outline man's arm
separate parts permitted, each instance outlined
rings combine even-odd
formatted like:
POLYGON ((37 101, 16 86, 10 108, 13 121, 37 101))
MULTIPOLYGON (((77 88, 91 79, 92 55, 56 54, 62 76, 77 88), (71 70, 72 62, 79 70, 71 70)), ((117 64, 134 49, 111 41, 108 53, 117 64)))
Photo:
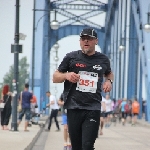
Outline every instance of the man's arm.
POLYGON ((65 81, 66 80, 71 81, 69 82, 75 83, 79 81, 80 75, 73 72, 68 72, 64 73, 60 72, 58 70, 54 72, 53 77, 53 83, 61 83, 65 81))
POLYGON ((55 104, 56 103, 52 100, 52 101, 45 106, 49 107, 51 105, 55 104))
POLYGON ((66 79, 66 74, 68 73, 64 73, 57 71, 59 70, 56 70, 53 75, 53 83, 61 83, 65 81, 66 79))
POLYGON ((60 98, 58 101, 58 105, 63 106, 64 104, 64 100, 63 102, 60 98))
POLYGON ((106 92, 110 92, 112 88, 112 83, 114 79, 114 76, 112 72, 110 72, 110 73, 104 76, 105 77, 105 81, 103 85, 103 91, 106 92))
POLYGON ((54 96, 50 96, 50 100, 48 104, 45 106, 49 107, 51 105, 55 104, 55 97, 54 96))
POLYGON ((104 113, 106 110, 106 106, 104 101, 101 102, 104 113))
POLYGON ((105 80, 105 82, 108 81, 110 82, 111 79, 113 82, 114 78, 114 75, 111 71, 109 74, 104 76, 105 80))

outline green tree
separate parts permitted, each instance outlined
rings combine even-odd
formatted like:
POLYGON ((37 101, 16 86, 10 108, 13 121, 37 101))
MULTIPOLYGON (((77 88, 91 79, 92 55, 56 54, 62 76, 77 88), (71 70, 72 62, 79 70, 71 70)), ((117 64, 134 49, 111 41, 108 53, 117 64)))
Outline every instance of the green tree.
MULTIPOLYGON (((29 79, 29 72, 28 74, 29 64, 27 62, 27 57, 24 57, 20 59, 19 62, 19 66, 18 68, 19 72, 18 77, 19 81, 18 88, 18 92, 21 92, 24 88, 25 80, 28 79, 29 79)), ((13 65, 11 66, 10 67, 9 72, 4 75, 3 81, 2 85, 8 84, 10 88, 10 91, 14 90, 13 89, 12 85, 12 81, 14 77, 14 65, 13 65)), ((2 87, 0 90, 1 93, 2 89, 2 87)))

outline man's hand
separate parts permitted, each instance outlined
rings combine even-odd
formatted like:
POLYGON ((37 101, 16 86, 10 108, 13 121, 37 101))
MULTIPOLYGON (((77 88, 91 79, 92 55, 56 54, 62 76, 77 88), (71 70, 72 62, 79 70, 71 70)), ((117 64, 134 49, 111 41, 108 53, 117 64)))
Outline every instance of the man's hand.
POLYGON ((46 107, 50 107, 50 104, 47 104, 46 107))
POLYGON ((68 80, 73 83, 75 83, 79 81, 80 75, 73 72, 69 72, 67 73, 66 74, 66 80, 68 80))
POLYGON ((104 92, 107 93, 105 92, 110 92, 112 88, 112 85, 110 81, 108 80, 107 80, 103 83, 103 87, 102 87, 104 92))
POLYGON ((63 106, 64 105, 64 101, 58 100, 58 105, 63 106))

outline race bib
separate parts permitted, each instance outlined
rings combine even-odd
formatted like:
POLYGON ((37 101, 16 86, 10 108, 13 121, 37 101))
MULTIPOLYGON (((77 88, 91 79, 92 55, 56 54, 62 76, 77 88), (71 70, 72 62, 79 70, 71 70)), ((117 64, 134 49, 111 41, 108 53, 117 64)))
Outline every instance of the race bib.
POLYGON ((87 92, 96 93, 97 87, 98 78, 98 74, 93 72, 79 71, 80 77, 79 82, 78 80, 76 90, 82 91, 83 92, 87 92))

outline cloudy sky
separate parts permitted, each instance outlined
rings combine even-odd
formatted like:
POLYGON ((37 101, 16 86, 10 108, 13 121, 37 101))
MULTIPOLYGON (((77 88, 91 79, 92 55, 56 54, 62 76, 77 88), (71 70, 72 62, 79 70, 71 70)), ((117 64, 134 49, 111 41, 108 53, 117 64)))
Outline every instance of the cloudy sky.
MULTIPOLYGON (((14 42, 15 23, 15 0, 0 0, 0 43, 0 84, 3 80, 3 78, 6 73, 9 72, 9 68, 14 62, 14 55, 15 54, 11 53, 11 44, 15 43, 14 42)), ((33 1, 31 0, 20 0, 20 33, 23 33, 27 36, 25 40, 20 40, 20 44, 24 45, 23 46, 23 53, 19 54, 19 58, 23 58, 21 57, 26 56, 28 57, 28 63, 30 63, 30 58, 32 46, 32 17, 33 11, 32 13, 33 5, 33 1)))
MULTIPOLYGON (((1 18, 0 27, 0 76, 0 84, 3 80, 3 78, 6 73, 9 72, 9 68, 14 62, 14 55, 11 51, 11 46, 14 42, 15 22, 15 6, 16 0, 0 0, 0 20, 1 18)), ((33 30, 32 32, 33 24, 33 10, 32 12, 33 6, 33 0, 20 0, 20 33, 22 33, 26 35, 26 36, 25 40, 20 40, 19 43, 23 45, 23 53, 19 54, 19 58, 21 58, 25 56, 27 56, 28 63, 30 64, 31 60, 32 42, 32 36, 33 30)), ((59 64, 63 57, 67 52, 67 50, 71 51, 70 50, 72 46, 75 49, 73 50, 80 49, 79 42, 79 37, 77 36, 70 36, 65 38, 64 38, 58 42, 60 47, 59 50, 58 54, 59 60, 58 64, 59 64), (67 45, 63 44, 67 42, 72 43, 70 47, 66 46, 67 45)), ((53 72, 55 68, 54 63, 55 62, 51 62, 51 72, 53 72)), ((101 24, 104 25, 104 14, 102 14, 101 24)), ((54 57, 53 47, 51 53, 51 57, 54 57)), ((50 87, 53 90, 55 86, 51 83, 50 87)), ((97 18, 98 17, 93 17, 92 20, 96 22, 97 18)), ((57 16, 58 20, 62 20, 61 16, 57 16)), ((100 49, 99 46, 96 47, 97 51, 101 50, 100 49)), ((100 0, 103 2, 107 2, 107 0, 100 0)))

